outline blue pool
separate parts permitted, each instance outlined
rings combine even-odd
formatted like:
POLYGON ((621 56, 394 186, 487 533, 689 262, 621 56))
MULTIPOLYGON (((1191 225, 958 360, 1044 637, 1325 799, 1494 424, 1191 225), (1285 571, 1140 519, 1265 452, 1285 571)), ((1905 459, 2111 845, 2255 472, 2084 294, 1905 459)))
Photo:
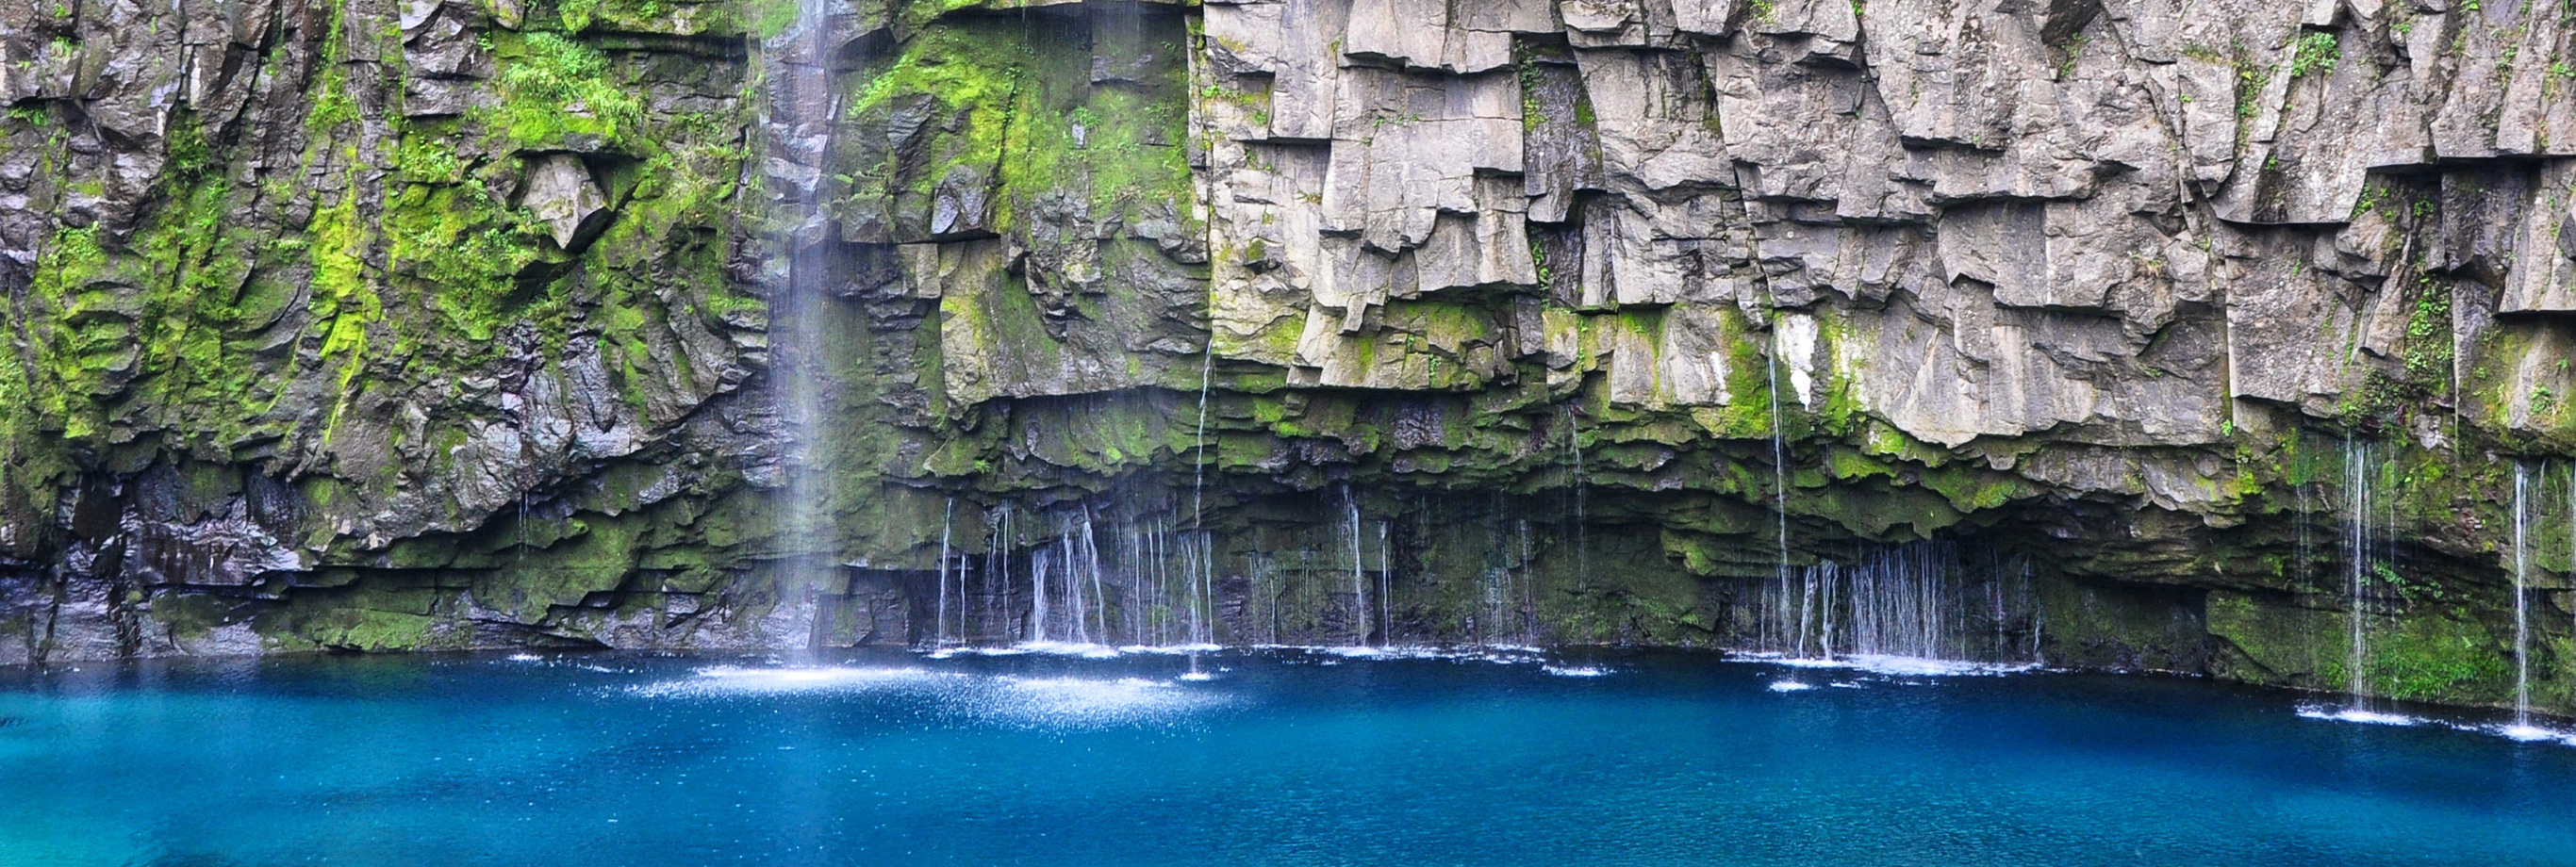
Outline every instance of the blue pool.
POLYGON ((1186 656, 867 655, 808 660, 607 655, 267 659, 0 669, 0 865, 526 865, 2157 864, 2576 864, 2576 749, 2426 725, 2364 725, 2301 717, 2295 696, 2191 681, 2043 673, 1939 677, 1802 669, 1681 654, 1362 659, 1305 651, 1207 654, 1194 680, 1186 656))

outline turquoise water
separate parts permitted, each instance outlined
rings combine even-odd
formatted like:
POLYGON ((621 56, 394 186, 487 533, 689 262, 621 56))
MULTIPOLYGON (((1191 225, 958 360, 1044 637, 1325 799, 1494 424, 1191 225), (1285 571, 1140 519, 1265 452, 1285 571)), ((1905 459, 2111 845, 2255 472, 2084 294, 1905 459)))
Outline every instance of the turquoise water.
POLYGON ((1183 681, 1184 657, 862 656, 820 662, 623 656, 343 658, 0 669, 0 865, 370 865, 2095 864, 2576 864, 2576 749, 2440 728, 2347 724, 2299 717, 2292 697, 2190 681, 2049 674, 1927 679, 1799 670, 1806 691, 1771 690, 1791 669, 1690 655, 1597 655, 1542 664, 1451 659, 1358 660, 1281 651, 1207 657, 1208 681, 1183 681))

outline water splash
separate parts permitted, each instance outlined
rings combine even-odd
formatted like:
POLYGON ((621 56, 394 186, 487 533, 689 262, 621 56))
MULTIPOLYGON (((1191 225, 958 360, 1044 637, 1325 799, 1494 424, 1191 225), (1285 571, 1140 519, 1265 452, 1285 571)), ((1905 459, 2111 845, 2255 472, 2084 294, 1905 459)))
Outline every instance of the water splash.
POLYGON ((1203 712, 1231 705, 1237 700, 1228 694, 1137 677, 1104 678, 983 675, 909 667, 822 666, 787 667, 717 665, 700 669, 688 677, 627 687, 625 694, 652 699, 721 700, 747 697, 885 695, 896 697, 933 715, 987 724, 1041 728, 1079 728, 1174 723, 1203 712))

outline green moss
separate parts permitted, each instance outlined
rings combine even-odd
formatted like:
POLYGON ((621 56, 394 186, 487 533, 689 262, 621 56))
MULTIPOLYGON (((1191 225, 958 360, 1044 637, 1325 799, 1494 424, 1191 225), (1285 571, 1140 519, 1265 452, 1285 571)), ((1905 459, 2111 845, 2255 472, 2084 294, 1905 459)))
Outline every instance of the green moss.
POLYGON ((483 348, 499 329, 512 320, 511 299, 520 290, 515 276, 538 258, 542 235, 535 220, 520 209, 506 208, 492 198, 480 183, 410 183, 389 203, 384 217, 391 271, 419 281, 416 295, 429 299, 441 316, 440 328, 465 339, 470 347, 483 348))
MULTIPOLYGON (((961 223, 1007 234, 1029 228, 1029 210, 1045 197, 1069 195, 1083 202, 1093 220, 1140 216, 1147 209, 1191 201, 1193 189, 1187 163, 1186 70, 1177 52, 1145 67, 1133 82, 1094 86, 1091 77, 1092 52, 1021 26, 1015 19, 963 17, 930 22, 904 42, 889 65, 857 75, 847 114, 864 127, 876 127, 926 101, 936 122, 923 130, 919 144, 898 151, 883 147, 881 137, 853 136, 845 144, 860 149, 836 161, 853 169, 836 179, 847 189, 844 211, 927 216, 942 185, 979 185, 990 191, 987 214, 959 214, 961 223)), ((1148 15, 1142 37, 1179 42, 1175 18, 1148 15)), ((898 240, 948 228, 911 224, 898 240)), ((1178 214, 1194 224, 1192 208, 1178 214)))
POLYGON ((1967 512, 2000 507, 2031 492, 2029 483, 2017 476, 1975 468, 1958 464, 1924 470, 1919 476, 1923 486, 1939 493, 1955 508, 1967 512))
POLYGON ((352 188, 339 203, 316 211, 308 227, 310 264, 313 273, 311 308, 313 319, 322 330, 321 354, 326 360, 341 359, 338 383, 345 394, 364 365, 368 326, 384 317, 384 305, 367 276, 364 257, 368 239, 359 217, 356 192, 352 188))
POLYGON ((2418 615, 2395 619, 2393 624, 2383 621, 2381 629, 2371 637, 2369 673, 2375 694, 2403 699, 2448 702, 2495 702, 2509 698, 2513 674, 2504 653, 2482 627, 2444 615, 2418 615))
POLYGON ((1828 475, 1840 481, 1856 481, 1876 476, 1893 477, 1896 471, 1886 463, 1876 460, 1860 452, 1841 445, 1830 445, 1826 447, 1825 468, 1828 475))
POLYGON ((500 105, 473 113, 490 129, 514 146, 529 150, 563 149, 572 139, 589 138, 610 150, 632 150, 638 147, 634 139, 644 126, 644 103, 631 84, 613 77, 603 52, 570 36, 546 31, 495 31, 490 34, 497 63, 500 105))

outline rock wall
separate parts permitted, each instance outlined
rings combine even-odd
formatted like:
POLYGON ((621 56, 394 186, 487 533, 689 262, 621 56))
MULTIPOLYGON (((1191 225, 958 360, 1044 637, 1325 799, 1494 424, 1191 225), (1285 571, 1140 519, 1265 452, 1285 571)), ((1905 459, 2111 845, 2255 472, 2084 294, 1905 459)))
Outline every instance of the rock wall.
POLYGON ((77 0, 0 14, 0 285, 10 307, 0 408, 0 659, 544 644, 724 648, 1011 639, 1762 644, 1779 618, 1777 581, 1933 539, 1961 574, 2018 572, 2019 601, 1972 625, 2062 665, 2163 669, 2464 704, 2512 700, 2516 575, 2527 594, 2535 701, 2576 712, 2576 410, 2576 239, 2576 11, 2561 3, 2190 0, 1293 0, 1189 3, 866 0, 358 0, 148 4, 77 0), (2354 616, 2370 644, 2360 672, 2348 664, 2354 616))

